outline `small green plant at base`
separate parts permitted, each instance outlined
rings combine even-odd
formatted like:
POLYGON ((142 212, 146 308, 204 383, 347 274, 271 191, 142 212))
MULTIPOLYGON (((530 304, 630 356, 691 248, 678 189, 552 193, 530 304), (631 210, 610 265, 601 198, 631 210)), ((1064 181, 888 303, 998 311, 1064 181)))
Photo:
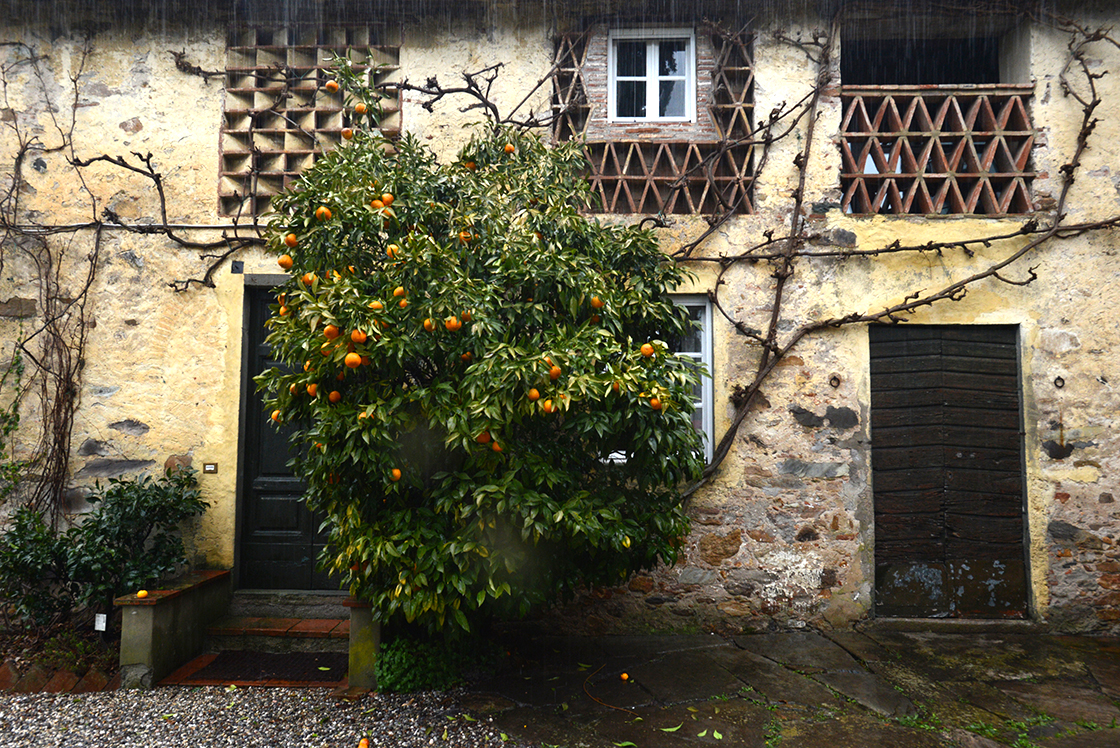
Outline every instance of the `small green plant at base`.
POLYGON ((75 673, 83 673, 91 669, 107 671, 114 667, 118 653, 88 634, 84 636, 71 629, 64 629, 47 640, 44 646, 41 662, 50 668, 68 670, 75 673))
POLYGON ((987 722, 983 721, 966 725, 964 729, 986 738, 995 739, 998 735, 999 731, 997 727, 987 722))
POLYGON ((40 513, 25 506, 16 511, 9 527, 0 538, 0 587, 18 622, 44 628, 66 619, 74 609, 111 611, 114 597, 152 585, 185 562, 183 545, 177 529, 181 521, 201 513, 209 506, 200 497, 194 472, 186 467, 160 478, 112 479, 104 491, 98 486, 95 494, 87 499, 94 509, 79 524, 61 532, 50 528, 40 513))
POLYGON ((446 690, 464 682, 471 673, 492 671, 500 658, 499 648, 488 642, 473 638, 445 640, 437 637, 425 637, 411 633, 398 636, 381 647, 376 666, 378 686, 382 692, 409 692, 429 690, 446 690))

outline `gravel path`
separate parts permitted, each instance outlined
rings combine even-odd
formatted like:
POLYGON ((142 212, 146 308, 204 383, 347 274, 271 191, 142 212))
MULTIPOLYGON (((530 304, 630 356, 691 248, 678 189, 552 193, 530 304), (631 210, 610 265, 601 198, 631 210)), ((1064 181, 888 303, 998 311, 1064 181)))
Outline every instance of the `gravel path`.
POLYGON ((515 748, 526 745, 511 739, 507 742, 486 717, 472 722, 451 693, 436 692, 402 695, 371 695, 353 702, 332 699, 326 689, 166 687, 144 692, 122 690, 77 696, 42 694, 0 694, 0 746, 7 748, 17 746, 87 748, 175 745, 209 748, 220 746, 257 747, 356 748, 361 737, 368 737, 372 748, 438 746, 457 748, 515 748))

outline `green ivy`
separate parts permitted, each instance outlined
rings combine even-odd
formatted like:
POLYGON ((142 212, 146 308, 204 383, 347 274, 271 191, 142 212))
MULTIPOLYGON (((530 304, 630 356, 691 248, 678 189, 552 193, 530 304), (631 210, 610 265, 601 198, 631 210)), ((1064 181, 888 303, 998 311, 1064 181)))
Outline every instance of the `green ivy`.
POLYGON ((305 171, 290 191, 275 198, 270 247, 291 259, 291 279, 279 289, 268 342, 284 365, 258 377, 274 420, 296 425, 294 469, 307 480, 309 506, 326 514, 329 545, 322 563, 385 621, 398 617, 437 629, 449 621, 468 629, 471 615, 520 613, 584 584, 616 584, 636 570, 673 562, 688 527, 678 488, 702 468, 701 445, 689 412, 698 375, 688 361, 670 353, 670 343, 691 332, 691 321, 667 296, 687 275, 664 256, 650 230, 598 221, 584 212, 590 198, 579 144, 547 145, 534 135, 492 126, 474 137, 456 159, 446 164, 410 135, 391 143, 367 129, 305 171))

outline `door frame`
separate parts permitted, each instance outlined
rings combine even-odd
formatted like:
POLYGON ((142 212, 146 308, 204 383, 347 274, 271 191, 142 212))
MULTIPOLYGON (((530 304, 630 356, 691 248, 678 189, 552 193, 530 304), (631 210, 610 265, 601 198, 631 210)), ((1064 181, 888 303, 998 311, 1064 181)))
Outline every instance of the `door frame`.
POLYGON ((235 510, 233 531, 233 566, 231 577, 233 589, 240 589, 241 553, 241 533, 244 520, 244 485, 246 466, 245 458, 248 435, 248 411, 252 382, 249 378, 253 353, 250 349, 248 330, 251 313, 249 300, 250 292, 281 286, 290 279, 286 274, 248 273, 243 276, 241 335, 241 360, 239 378, 237 457, 237 468, 235 492, 235 510))

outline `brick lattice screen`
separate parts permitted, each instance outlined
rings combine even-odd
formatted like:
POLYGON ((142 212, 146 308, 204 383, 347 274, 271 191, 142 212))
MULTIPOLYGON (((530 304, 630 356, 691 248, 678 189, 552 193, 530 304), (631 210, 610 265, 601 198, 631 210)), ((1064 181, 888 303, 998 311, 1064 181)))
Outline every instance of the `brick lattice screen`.
MULTIPOLYGON (((592 169, 587 176, 600 202, 592 209, 608 213, 662 213, 685 214, 733 212, 753 213, 751 196, 754 174, 754 146, 736 141, 749 138, 752 129, 754 76, 749 36, 712 33, 710 39, 714 62, 708 111, 718 139, 699 142, 691 140, 665 140, 673 135, 673 126, 645 125, 653 131, 648 138, 636 139, 620 131, 618 139, 587 141, 584 148, 592 169)), ((605 97, 589 95, 587 69, 589 63, 592 30, 557 38, 552 102, 554 138, 560 141, 587 137, 589 121, 596 115, 595 102, 605 97)))
MULTIPOLYGON (((329 54, 350 52, 352 61, 369 68, 371 85, 387 81, 399 67, 400 31, 368 26, 306 26, 290 27, 231 28, 227 46, 226 105, 221 137, 219 208, 224 216, 241 212, 259 216, 267 210, 272 196, 283 190, 320 155, 339 145, 342 128, 352 125, 340 93, 331 94, 320 88, 329 78, 329 54)), ((391 137, 400 133, 400 98, 383 100, 382 132, 391 137)))
POLYGON ((1028 169, 1035 136, 1028 111, 1031 87, 1002 84, 981 86, 849 86, 842 88, 843 115, 841 135, 843 210, 857 214, 968 214, 1001 215, 1032 212, 1030 187, 1035 174, 1028 169))

